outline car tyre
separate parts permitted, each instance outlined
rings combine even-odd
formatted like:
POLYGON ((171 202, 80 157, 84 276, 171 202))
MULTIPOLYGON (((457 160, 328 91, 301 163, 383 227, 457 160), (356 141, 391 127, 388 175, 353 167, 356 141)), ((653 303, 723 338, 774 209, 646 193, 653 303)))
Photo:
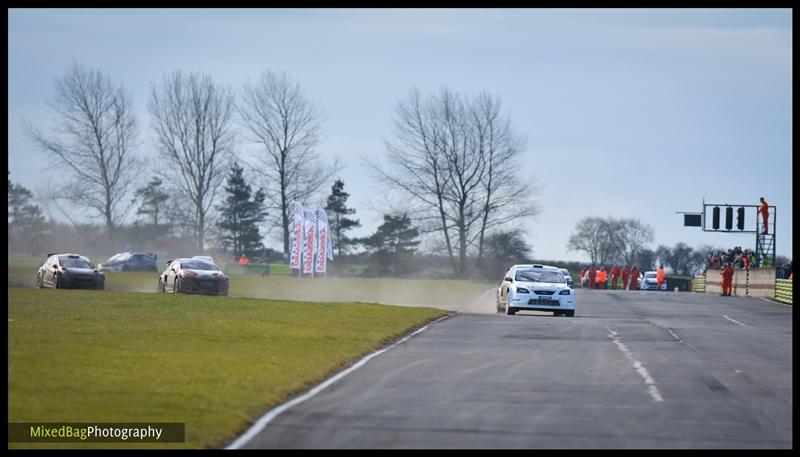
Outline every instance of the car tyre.
POLYGON ((55 289, 59 289, 63 288, 62 275, 58 274, 56 277, 56 280, 54 286, 55 289))
POLYGON ((179 290, 180 286, 180 281, 179 283, 178 278, 175 278, 173 286, 173 294, 177 294, 179 290))
POLYGON ((37 274, 35 281, 35 283, 34 288, 38 289, 42 288, 42 283, 41 274, 37 274))
POLYGON ((516 311, 517 311, 516 309, 512 307, 507 303, 506 305, 506 309, 505 310, 507 315, 515 315, 516 311))
POLYGON ((163 284, 160 277, 159 278, 157 286, 157 292, 159 293, 163 293, 165 292, 163 284))
POLYGON ((563 313, 568 317, 574 317, 575 310, 570 310, 563 313))
POLYGON ((121 271, 125 272, 129 271, 129 269, 128 265, 123 265, 121 269, 121 271))

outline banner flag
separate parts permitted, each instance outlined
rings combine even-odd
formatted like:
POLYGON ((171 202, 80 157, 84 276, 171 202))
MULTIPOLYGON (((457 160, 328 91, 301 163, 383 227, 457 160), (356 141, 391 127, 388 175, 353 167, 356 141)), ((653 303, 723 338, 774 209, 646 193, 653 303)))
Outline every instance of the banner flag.
POLYGON ((326 273, 327 261, 327 254, 329 250, 329 227, 327 215, 325 211, 321 209, 317 209, 317 252, 315 272, 320 273, 326 273))
POLYGON ((316 224, 316 212, 309 210, 303 210, 305 221, 303 243, 303 255, 302 259, 303 269, 303 273, 313 273, 314 261, 314 254, 316 250, 316 242, 315 238, 316 224))
POLYGON ((333 254, 333 239, 330 235, 330 224, 327 217, 326 213, 325 216, 326 225, 328 228, 328 240, 326 250, 327 259, 332 261, 334 259, 333 254))
POLYGON ((289 264, 290 268, 297 269, 301 268, 301 256, 303 241, 304 210, 302 206, 299 202, 295 201, 291 204, 293 205, 292 218, 292 229, 290 235, 290 260, 289 264))

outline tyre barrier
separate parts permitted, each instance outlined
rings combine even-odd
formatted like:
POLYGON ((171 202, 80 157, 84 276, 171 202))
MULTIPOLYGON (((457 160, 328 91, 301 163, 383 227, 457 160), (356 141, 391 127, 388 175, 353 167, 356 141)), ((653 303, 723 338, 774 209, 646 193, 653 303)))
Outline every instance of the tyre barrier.
POLYGON ((692 292, 696 292, 703 293, 705 292, 705 276, 703 275, 696 275, 692 280, 692 292))
POLYGON ((784 303, 788 304, 792 304, 792 281, 784 279, 776 279, 775 284, 775 300, 784 303))

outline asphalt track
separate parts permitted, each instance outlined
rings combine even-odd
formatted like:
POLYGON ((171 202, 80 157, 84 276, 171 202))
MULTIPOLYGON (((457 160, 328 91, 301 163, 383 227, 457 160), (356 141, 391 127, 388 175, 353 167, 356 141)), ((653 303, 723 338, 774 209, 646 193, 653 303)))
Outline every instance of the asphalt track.
POLYGON ((482 302, 479 314, 455 313, 367 361, 314 394, 295 399, 296 403, 253 429, 233 447, 254 448, 642 448, 792 448, 792 307, 765 300, 691 293, 579 290, 576 317, 553 317, 550 313, 522 312, 514 316, 493 314, 492 300, 482 302))

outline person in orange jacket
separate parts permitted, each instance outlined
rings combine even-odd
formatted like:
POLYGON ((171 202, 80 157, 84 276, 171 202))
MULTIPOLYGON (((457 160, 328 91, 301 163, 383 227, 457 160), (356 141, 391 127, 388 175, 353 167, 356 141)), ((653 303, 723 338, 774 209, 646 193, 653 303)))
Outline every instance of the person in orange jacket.
POLYGON ((622 269, 621 272, 622 284, 622 288, 623 290, 627 289, 629 280, 630 271, 627 266, 626 264, 622 269))
POLYGON ((763 224, 763 230, 762 234, 768 234, 768 225, 769 211, 768 204, 763 197, 760 197, 760 205, 758 211, 762 216, 763 224))
POLYGON ((601 289, 606 289, 607 287, 607 273, 604 266, 601 266, 600 269, 597 274, 596 287, 596 288, 601 289))
POLYGON ((248 265, 250 262, 248 257, 244 254, 243 254, 241 258, 239 260, 239 264, 242 265, 248 265))
POLYGON ((734 274, 734 271, 729 261, 721 272, 722 280, 722 296, 731 296, 732 283, 732 279, 734 274))
POLYGON ((610 270, 612 286, 613 289, 617 289, 618 278, 620 273, 620 271, 619 266, 618 268, 616 264, 613 264, 611 270, 610 270))
POLYGON ((630 275, 630 290, 634 290, 639 288, 638 280, 639 282, 639 272, 638 267, 635 266, 631 268, 630 275))
POLYGON ((592 265, 587 273, 589 281, 589 286, 590 290, 595 288, 596 276, 597 272, 595 269, 594 265, 592 265))
POLYGON ((656 281, 657 279, 657 289, 655 290, 661 290, 661 287, 664 282, 664 268, 661 264, 657 270, 656 281))

